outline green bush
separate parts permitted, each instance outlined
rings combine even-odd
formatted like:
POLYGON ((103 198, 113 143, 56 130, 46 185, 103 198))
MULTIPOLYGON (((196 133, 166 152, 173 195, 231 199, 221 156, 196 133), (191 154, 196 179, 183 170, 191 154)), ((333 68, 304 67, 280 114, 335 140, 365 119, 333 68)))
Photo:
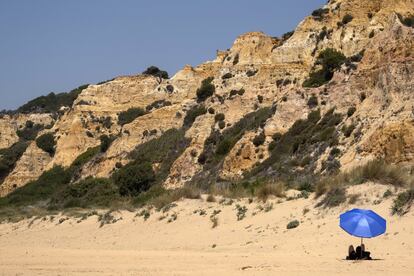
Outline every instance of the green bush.
POLYGON ((327 193, 323 199, 315 206, 319 207, 322 206, 326 208, 330 207, 334 207, 338 206, 346 201, 346 190, 341 186, 335 186, 337 187, 332 187, 327 193))
POLYGON ((275 139, 269 146, 270 155, 269 158, 258 164, 248 173, 244 177, 266 176, 268 171, 277 171, 276 178, 289 183, 297 183, 298 178, 305 176, 313 176, 316 169, 317 161, 323 152, 329 147, 335 146, 338 142, 338 133, 335 128, 342 120, 342 116, 336 113, 331 108, 321 119, 320 110, 316 110, 308 114, 307 120, 297 120, 285 134, 275 134, 273 138, 275 139))
POLYGON ((205 145, 205 152, 207 159, 212 159, 211 153, 215 152, 217 155, 222 156, 226 155, 232 149, 239 139, 243 136, 246 131, 256 129, 266 121, 273 113, 272 108, 263 108, 256 111, 248 114, 238 122, 234 124, 231 128, 226 129, 222 134, 212 133, 210 137, 206 140, 205 145), (216 150, 213 149, 216 144, 216 150))
MULTIPOLYGON (((185 129, 174 129, 174 128, 166 131, 160 136, 136 147, 129 155, 129 159, 133 160, 130 164, 144 164, 142 163, 158 164, 158 167, 154 184, 159 184, 165 181, 170 171, 171 166, 175 161, 184 151, 188 146, 191 140, 185 137, 185 129)), ((119 171, 125 170, 129 164, 118 170, 119 171)))
POLYGON ((215 115, 215 122, 217 122, 225 120, 225 115, 223 113, 219 113, 215 115))
POLYGON ((53 156, 55 153, 56 142, 53 133, 45 133, 37 138, 36 141, 36 145, 45 152, 49 153, 50 156, 53 156))
POLYGON ((299 222, 298 220, 294 220, 288 223, 286 228, 289 229, 293 229, 298 227, 300 223, 299 222))
POLYGON ((119 192, 121 196, 135 196, 143 192, 148 190, 155 181, 155 175, 151 163, 147 162, 143 163, 134 162, 125 166, 121 169, 114 173, 113 178, 114 183, 119 187, 119 192))
POLYGON ((328 82, 332 79, 335 70, 336 70, 346 61, 346 57, 340 52, 336 50, 331 48, 327 48, 320 53, 316 61, 316 65, 321 65, 322 69, 315 71, 311 72, 309 77, 303 84, 304 87, 318 87, 328 82))
POLYGON ((347 116, 350 117, 356 112, 356 107, 353 106, 349 108, 347 112, 347 116))
POLYGON ((356 125, 352 124, 348 126, 343 125, 345 126, 342 128, 343 134, 344 132, 345 137, 350 137, 354 130, 355 130, 355 126, 356 125))
POLYGON ((153 109, 157 109, 162 108, 167 106, 171 106, 173 104, 169 101, 163 100, 159 100, 155 101, 149 105, 146 106, 146 111, 148 111, 148 112, 152 110, 153 109))
POLYGON ((353 16, 351 14, 346 14, 343 18, 342 20, 342 24, 345 25, 349 23, 353 20, 353 16))
POLYGON ((203 80, 201 84, 200 88, 197 89, 196 93, 198 102, 202 102, 213 95, 215 91, 215 87, 213 83, 212 85, 212 81, 215 79, 213 77, 209 77, 209 78, 203 80))
POLYGON ((146 114, 146 110, 145 112, 142 108, 129 108, 129 109, 120 113, 118 117, 118 124, 122 126, 126 124, 128 124, 132 122, 137 118, 146 114))
POLYGON ((39 132, 44 129, 44 126, 37 124, 33 124, 32 122, 28 122, 24 128, 22 129, 17 130, 16 133, 19 137, 21 139, 28 140, 26 141, 35 140, 39 132))
POLYGON ((400 193, 399 193, 396 199, 394 199, 391 209, 392 215, 397 214, 401 216, 408 212, 409 208, 410 208, 414 201, 414 189, 412 188, 408 190, 400 193))
POLYGON ((207 113, 207 112, 206 108, 202 105, 195 105, 197 106, 193 106, 190 110, 188 110, 185 117, 184 118, 183 124, 186 128, 190 128, 194 122, 197 117, 203 115, 207 113))
POLYGON ((409 17, 404 17, 400 15, 398 15, 400 20, 402 24, 408 27, 414 27, 414 15, 408 16, 409 17))
POLYGON ((100 146, 95 147, 89 148, 85 151, 85 152, 81 154, 73 161, 72 166, 77 167, 81 167, 88 162, 95 156, 100 152, 100 146))
POLYGON ((289 38, 293 36, 294 32, 295 31, 291 31, 284 33, 282 36, 282 40, 285 41, 289 39, 289 38))
POLYGON ((1 201, 0 206, 26 206, 34 204, 40 201, 46 201, 50 199, 53 195, 55 193, 70 182, 71 176, 71 172, 63 168, 58 166, 51 169, 45 172, 36 180, 29 183, 24 186, 17 189, 8 195, 1 201))
POLYGON ((265 136, 264 132, 261 132, 259 135, 255 136, 253 140, 253 144, 257 147, 264 144, 266 136, 265 136))
POLYGON ((314 10, 312 13, 313 18, 316 20, 321 21, 324 17, 325 15, 329 13, 329 9, 324 8, 326 9, 319 8, 321 9, 314 10))
POLYGON ((316 95, 312 94, 313 95, 309 98, 307 103, 308 107, 312 109, 313 108, 317 107, 318 105, 318 97, 317 99, 316 95))
POLYGON ((56 209, 80 207, 81 208, 96 207, 107 208, 111 206, 115 201, 119 200, 118 187, 113 184, 110 179, 94 178, 90 177, 77 183, 66 185, 64 189, 52 197, 51 204, 52 208, 56 209))
POLYGON ((14 144, 9 148, 5 149, 0 149, 0 185, 2 182, 14 168, 16 163, 20 158, 26 150, 29 145, 29 142, 22 140, 20 140, 14 144))
POLYGON ((168 72, 161 70, 157 67, 155 66, 151 66, 147 68, 142 74, 147 75, 151 75, 157 77, 159 77, 161 79, 169 79, 168 72))
POLYGON ((73 90, 68 93, 62 93, 56 94, 52 92, 46 96, 42 96, 34 99, 25 104, 16 110, 20 113, 54 113, 58 112, 61 107, 66 106, 71 107, 78 96, 82 91, 90 85, 86 84, 88 85, 83 85, 73 90))
POLYGON ((115 139, 115 137, 106 135, 101 135, 100 138, 100 143, 101 141, 100 147, 100 151, 103 153, 107 151, 111 145, 112 143, 115 139))
POLYGON ((221 140, 219 144, 217 145, 216 154, 221 155, 227 155, 225 154, 229 153, 233 146, 233 143, 230 138, 223 138, 225 139, 221 140))

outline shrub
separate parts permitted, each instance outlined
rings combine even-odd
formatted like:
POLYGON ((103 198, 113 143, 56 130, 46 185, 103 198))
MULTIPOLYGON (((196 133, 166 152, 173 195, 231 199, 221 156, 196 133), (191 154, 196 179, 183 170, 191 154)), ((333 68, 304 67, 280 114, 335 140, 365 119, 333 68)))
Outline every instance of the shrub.
POLYGON ((356 112, 356 107, 353 106, 349 108, 347 112, 347 116, 350 117, 356 112))
POLYGON ((100 138, 100 143, 101 141, 100 147, 100 151, 103 153, 107 151, 114 140, 115 138, 111 136, 105 135, 101 135, 100 138))
POLYGON ((259 135, 255 136, 253 140, 253 144, 257 147, 264 144, 266 136, 265 136, 264 132, 261 132, 259 135))
POLYGON ((30 101, 17 109, 18 113, 54 113, 58 112, 61 107, 66 106, 71 107, 78 96, 81 92, 89 86, 88 83, 87 85, 83 85, 73 90, 68 93, 62 93, 56 94, 52 92, 46 96, 41 96, 30 101))
POLYGON ((340 52, 336 50, 331 48, 327 48, 320 53, 316 61, 316 64, 321 65, 322 69, 315 71, 311 72, 308 79, 303 83, 303 87, 318 87, 328 82, 332 79, 335 70, 336 70, 346 61, 346 57, 340 52))
POLYGON ((223 113, 219 113, 215 115, 215 122, 217 122, 225 120, 225 115, 223 113))
POLYGON ((130 153, 128 157, 132 162, 117 171, 122 171, 135 164, 141 164, 145 163, 154 164, 158 164, 154 184, 159 184, 163 182, 169 174, 171 166, 174 162, 184 151, 189 146, 190 139, 185 137, 185 128, 179 129, 172 128, 162 133, 162 135, 147 142, 139 145, 130 153))
POLYGON ((185 127, 190 128, 198 116, 200 116, 206 114, 207 112, 206 108, 202 105, 195 105, 197 106, 193 106, 190 110, 188 110, 184 119, 183 124, 185 127))
POLYGON ((149 189, 151 185, 155 180, 154 170, 153 172, 152 166, 149 162, 141 163, 134 163, 136 162, 125 165, 122 169, 117 171, 113 176, 114 183, 119 187, 119 192, 121 196, 135 196, 149 189))
POLYGON ((100 119, 101 124, 102 122, 103 127, 107 128, 105 129, 110 129, 112 125, 112 118, 109 116, 101 118, 100 119))
POLYGON ((16 133, 20 139, 23 139, 28 141, 31 140, 35 140, 39 132, 44 129, 44 126, 37 124, 33 125, 32 121, 31 123, 27 123, 25 127, 22 129, 17 130, 16 133))
POLYGON ((239 54, 236 54, 233 61, 233 65, 237 65, 239 62, 239 54))
POLYGON ((20 140, 14 144, 9 148, 5 149, 0 149, 0 184, 14 168, 16 163, 21 157, 26 150, 29 145, 29 142, 22 140, 20 140))
POLYGON ((157 77, 161 79, 169 79, 168 72, 161 70, 157 67, 155 66, 151 66, 147 68, 142 74, 147 75, 151 75, 157 77))
POLYGON ((272 195, 278 197, 284 197, 284 184, 282 183, 277 183, 275 184, 272 183, 268 184, 262 185, 255 190, 255 194, 258 198, 264 202, 266 202, 270 195, 271 196, 272 195))
POLYGON ((329 9, 325 9, 319 8, 321 9, 314 10, 312 13, 312 15, 314 19, 319 21, 323 19, 325 15, 329 13, 329 9))
POLYGON ((398 15, 400 20, 402 24, 408 27, 414 27, 414 15, 408 16, 409 17, 404 17, 400 15, 398 15))
POLYGON ((261 95, 259 95, 257 96, 259 103, 263 103, 263 96, 261 95))
POLYGON ((346 14, 342 19, 342 24, 345 25, 349 23, 353 20, 353 16, 350 14, 346 14))
POLYGON ((383 197, 384 198, 388 198, 393 195, 392 191, 389 189, 388 189, 384 192, 383 197))
POLYGON ((343 134, 344 132, 345 137, 350 137, 355 128, 355 126, 356 125, 352 124, 348 126, 343 125, 345 126, 342 128, 343 134))
POLYGON ((238 95, 242 96, 245 92, 246 91, 242 88, 239 90, 231 90, 230 93, 230 98, 232 98, 237 95, 238 95))
POLYGON ((326 208, 329 207, 334 207, 338 206, 346 201, 346 192, 343 186, 337 186, 335 187, 331 187, 328 191, 324 198, 315 206, 319 207, 322 206, 326 208))
POLYGON ((316 107, 317 105, 318 107, 318 97, 317 99, 316 95, 313 94, 308 100, 307 104, 310 109, 311 107, 311 109, 316 107))
POLYGON ((198 102, 202 102, 213 95, 215 91, 215 87, 213 83, 212 85, 212 81, 215 79, 213 77, 209 77, 209 78, 203 80, 201 84, 200 88, 197 89, 196 93, 198 101, 198 102))
POLYGON ((287 132, 282 135, 275 135, 275 140, 269 145, 270 153, 269 158, 258 164, 245 176, 253 176, 257 174, 265 176, 269 172, 273 171, 278 178, 287 182, 294 181, 297 175, 293 172, 300 171, 301 175, 313 175, 316 168, 316 161, 326 148, 334 146, 338 143, 338 134, 335 127, 340 123, 342 119, 341 115, 336 113, 331 109, 321 119, 320 110, 316 110, 308 114, 307 120, 299 120, 295 122, 287 132), (306 157, 306 162, 300 162, 306 157))
POLYGON ((241 206, 238 204, 237 203, 236 208, 237 211, 236 216, 238 221, 243 220, 246 216, 247 210, 248 210, 245 206, 241 206))
POLYGON ((294 32, 295 31, 291 31, 284 33, 282 36, 282 40, 285 41, 289 39, 289 38, 293 36, 294 32))
POLYGON ((298 227, 300 223, 299 222, 298 220, 294 220, 288 223, 286 228, 289 229, 293 229, 298 227))
POLYGON ((135 120, 137 118, 146 114, 146 112, 141 108, 129 108, 129 109, 120 113, 118 117, 118 124, 122 126, 126 124, 128 124, 135 120))
MULTIPOLYGON (((151 111, 153 109, 157 109, 162 108, 167 106, 171 106, 173 104, 169 101, 163 100, 158 100, 146 106, 146 111, 151 111)), ((141 115, 139 116, 141 116, 145 114, 145 113, 141 115)), ((142 108, 141 111, 143 111, 142 108)))
POLYGON ((207 202, 216 202, 216 200, 214 196, 215 195, 209 194, 207 198, 206 199, 207 202))
POLYGON ((215 114, 215 109, 211 107, 208 108, 208 113, 211 114, 215 114))
POLYGON ((252 77, 257 74, 258 71, 256 70, 248 70, 246 73, 247 77, 252 77))
POLYGON ((223 75, 222 78, 223 80, 232 78, 234 76, 230 73, 227 73, 223 75))
POLYGON ((366 98, 366 93, 364 92, 363 91, 360 95, 360 102, 363 102, 366 98))
POLYGON ((100 146, 96 147, 88 148, 85 152, 81 154, 73 161, 72 166, 77 167, 81 167, 85 164, 100 152, 100 146))
POLYGON ((394 186, 401 187, 408 184, 403 171, 397 167, 387 164, 381 160, 374 160, 366 163, 365 165, 357 167, 352 170, 348 172, 339 174, 336 176, 323 178, 317 183, 316 187, 317 191, 316 195, 317 197, 323 194, 328 191, 329 187, 341 185, 357 185, 365 183, 370 181, 386 185, 390 184, 394 186))
POLYGON ((224 129, 226 125, 224 121, 219 121, 218 125, 220 129, 224 129))
POLYGON ((219 155, 225 155, 230 152, 230 151, 234 145, 230 139, 231 138, 225 138, 219 143, 216 150, 216 154, 219 155))
POLYGON ((47 133, 40 136, 36 139, 36 144, 39 148, 48 153, 49 153, 50 156, 53 156, 55 153, 55 149, 56 143, 54 137, 55 136, 51 133, 47 133))
POLYGON ((341 154, 341 150, 336 147, 334 147, 330 152, 330 156, 331 156, 335 157, 341 154))
POLYGON ((82 208, 95 207, 105 207, 107 208, 117 200, 119 200, 118 187, 114 185, 110 179, 94 178, 90 177, 79 182, 68 185, 61 191, 53 196, 51 200, 51 204, 55 209, 62 208, 71 208, 78 207, 82 208))
POLYGON ((40 201, 49 200, 53 195, 55 193, 70 182, 71 176, 71 172, 63 168, 58 166, 51 169, 45 172, 36 180, 29 183, 24 186, 17 189, 5 197, 2 202, 4 204, 7 206, 25 206, 34 204, 40 201))
POLYGON ((399 193, 396 199, 394 199, 391 209, 391 211, 393 215, 397 214, 401 216, 407 213, 413 203, 414 199, 414 188, 409 189, 409 190, 399 193))

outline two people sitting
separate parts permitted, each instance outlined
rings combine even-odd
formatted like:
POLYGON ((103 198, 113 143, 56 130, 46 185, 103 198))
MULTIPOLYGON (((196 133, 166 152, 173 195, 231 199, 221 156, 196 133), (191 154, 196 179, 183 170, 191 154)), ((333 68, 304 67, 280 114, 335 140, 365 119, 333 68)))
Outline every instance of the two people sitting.
POLYGON ((355 251, 353 245, 351 245, 349 246, 348 255, 346 258, 348 260, 372 260, 371 256, 370 258, 370 253, 369 251, 365 251, 365 245, 363 244, 360 245, 362 246, 357 246, 356 250, 355 251))

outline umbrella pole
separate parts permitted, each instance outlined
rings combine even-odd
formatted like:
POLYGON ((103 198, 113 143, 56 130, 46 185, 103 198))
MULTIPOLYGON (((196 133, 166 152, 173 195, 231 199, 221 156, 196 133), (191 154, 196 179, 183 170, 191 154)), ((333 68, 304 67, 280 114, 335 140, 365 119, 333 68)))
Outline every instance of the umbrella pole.
POLYGON ((362 250, 363 246, 363 239, 361 236, 361 256, 360 256, 362 259, 364 254, 362 250))

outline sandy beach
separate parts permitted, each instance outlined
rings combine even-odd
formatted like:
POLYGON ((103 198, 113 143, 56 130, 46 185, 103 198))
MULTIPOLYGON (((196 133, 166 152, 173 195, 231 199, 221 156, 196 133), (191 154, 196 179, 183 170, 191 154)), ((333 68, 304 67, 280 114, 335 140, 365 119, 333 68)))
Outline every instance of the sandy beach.
POLYGON ((182 200, 166 213, 151 210, 148 220, 135 215, 141 211, 131 212, 125 211, 113 213, 118 222, 101 226, 96 215, 86 219, 72 218, 66 219, 65 215, 26 220, 15 223, 4 223, 0 225, 0 275, 352 275, 414 275, 414 255, 414 214, 411 212, 402 217, 389 215, 392 198, 383 199, 382 195, 389 187, 371 184, 349 187, 348 193, 362 195, 354 205, 347 204, 331 209, 314 208, 317 201, 312 197, 289 200, 272 199, 265 204, 256 200, 250 204, 247 199, 234 202, 231 206, 228 201, 211 203, 204 200, 182 200), (374 261, 344 261, 348 245, 359 243, 359 239, 350 236, 339 228, 339 214, 355 207, 372 209, 387 219, 387 234, 365 241, 367 249, 372 253, 374 261), (246 217, 237 221, 236 203, 247 208, 246 217), (286 225, 295 218, 301 222, 297 228, 287 230, 286 225), (216 209, 218 224, 214 229, 210 217, 216 209))

